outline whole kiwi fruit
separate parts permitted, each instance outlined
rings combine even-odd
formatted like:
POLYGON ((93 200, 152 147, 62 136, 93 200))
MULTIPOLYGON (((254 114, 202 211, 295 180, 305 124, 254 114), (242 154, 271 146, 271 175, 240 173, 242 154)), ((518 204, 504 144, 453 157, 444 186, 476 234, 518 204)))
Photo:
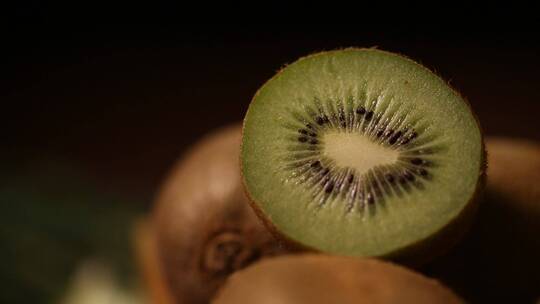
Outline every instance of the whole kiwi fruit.
POLYGON ((477 206, 476 202, 482 189, 485 170, 485 157, 482 134, 477 120, 468 103, 442 79, 416 62, 399 55, 375 49, 356 49, 352 48, 319 53, 302 58, 287 66, 260 88, 252 100, 244 120, 241 157, 242 172, 246 190, 257 213, 271 230, 293 248, 300 248, 347 256, 384 257, 412 264, 419 264, 439 255, 453 245, 466 230, 477 206))
POLYGON ((540 188, 538 184, 540 177, 540 143, 529 140, 498 137, 486 137, 486 144, 488 155, 488 174, 485 197, 480 206, 475 223, 471 227, 470 232, 459 245, 447 255, 427 266, 425 272, 442 280, 470 301, 479 303, 490 302, 533 303, 540 295, 540 188))
POLYGON ((232 275, 213 301, 214 304, 249 304, 253 303, 266 304, 274 303, 287 304, 315 304, 322 303, 358 304, 365 303, 375 304, 390 303, 459 303, 463 302, 456 295, 436 281, 402 267, 380 260, 309 254, 305 255, 282 256, 261 261, 232 275))
POLYGON ((281 249, 254 214, 242 189, 239 165, 239 154, 241 134, 241 128, 238 123, 213 132, 202 139, 178 162, 164 183, 155 203, 153 223, 157 233, 156 237, 161 266, 174 298, 178 303, 206 303, 229 274, 264 256, 278 253, 281 249))

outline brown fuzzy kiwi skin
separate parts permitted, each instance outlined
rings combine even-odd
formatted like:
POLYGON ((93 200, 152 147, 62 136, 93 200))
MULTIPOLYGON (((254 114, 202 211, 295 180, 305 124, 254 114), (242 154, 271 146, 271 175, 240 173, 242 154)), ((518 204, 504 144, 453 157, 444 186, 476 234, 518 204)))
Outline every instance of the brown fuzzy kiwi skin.
POLYGON ((346 304, 353 303, 357 304, 368 303, 380 304, 389 303, 462 303, 461 299, 437 281, 397 265, 379 260, 333 256, 317 254, 302 254, 277 257, 258 262, 247 268, 232 275, 224 286, 217 294, 212 303, 217 304, 271 303, 292 304, 304 304, 335 303, 346 304))
MULTIPOLYGON (((474 194, 458 216, 439 231, 425 239, 398 250, 389 255, 380 257, 387 259, 413 267, 419 267, 443 255, 456 245, 468 231, 475 217, 479 203, 482 199, 486 179, 487 161, 486 152, 481 125, 468 100, 449 84, 447 84, 457 96, 458 94, 469 108, 481 133, 481 139, 482 143, 481 148, 481 165, 474 194)), ((252 197, 247 189, 246 183, 243 173, 243 168, 241 167, 242 178, 246 195, 249 199, 249 203, 259 218, 276 239, 290 252, 319 252, 317 250, 290 238, 279 231, 279 230, 268 218, 260 208, 252 197)), ((330 51, 321 52, 309 55, 299 59, 298 61, 325 54, 330 54, 336 52, 350 50, 365 50, 365 48, 356 48, 352 47, 330 51)), ((419 66, 428 72, 434 74, 432 71, 403 55, 378 50, 389 54, 401 56, 419 66)), ((252 100, 255 100, 264 87, 264 84, 256 93, 252 100)), ((272 79, 278 78, 285 68, 284 66, 272 79)), ((244 135, 245 119, 242 128, 242 138, 244 135)), ((246 117, 250 110, 248 107, 246 117)), ((242 167, 242 160, 240 164, 242 167)))
POLYGON ((250 207, 242 189, 238 160, 240 146, 241 130, 240 123, 217 130, 202 139, 177 163, 164 183, 155 201, 152 217, 152 224, 155 229, 160 263, 167 283, 176 303, 207 303, 226 278, 231 273, 262 257, 277 254, 282 250, 279 245, 259 221, 250 207))
POLYGON ((528 140, 496 137, 487 137, 486 142, 489 161, 488 176, 485 196, 477 215, 477 219, 471 228, 469 233, 459 245, 447 255, 427 266, 423 271, 429 275, 438 278, 454 288, 464 297, 473 302, 483 303, 490 302, 533 303, 540 295, 540 189, 537 184, 540 179, 540 143, 528 140))

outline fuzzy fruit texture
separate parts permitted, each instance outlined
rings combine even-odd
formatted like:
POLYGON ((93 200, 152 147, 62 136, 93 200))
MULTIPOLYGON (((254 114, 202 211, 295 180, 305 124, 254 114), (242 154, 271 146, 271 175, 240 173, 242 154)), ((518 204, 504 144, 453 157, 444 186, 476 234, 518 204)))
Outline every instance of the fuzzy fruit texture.
POLYGON ((352 258, 311 254, 309 255, 283 256, 262 261, 232 275, 223 289, 219 291, 212 304, 246 304, 250 303, 269 304, 273 303, 288 304, 321 304, 325 303, 356 304, 369 303, 373 304, 394 303, 462 303, 462 301, 448 289, 437 282, 400 266, 373 259, 352 258))
POLYGON ((173 169, 163 186, 156 201, 153 224, 157 232, 157 242, 161 265, 175 300, 179 303, 206 303, 229 274, 264 256, 276 254, 280 249, 275 241, 260 223, 249 206, 241 185, 239 166, 239 155, 241 131, 240 125, 232 125, 209 134, 194 146, 173 169))

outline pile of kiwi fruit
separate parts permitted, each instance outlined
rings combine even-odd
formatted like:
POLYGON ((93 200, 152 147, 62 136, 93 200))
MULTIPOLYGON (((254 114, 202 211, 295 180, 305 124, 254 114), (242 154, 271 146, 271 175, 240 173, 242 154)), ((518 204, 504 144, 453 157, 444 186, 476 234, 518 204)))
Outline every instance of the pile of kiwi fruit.
POLYGON ((468 102, 442 79, 426 68, 404 56, 376 49, 350 48, 308 55, 283 68, 257 91, 242 121, 211 132, 181 158, 164 183, 155 201, 152 214, 136 227, 137 253, 153 303, 475 303, 509 301, 513 303, 535 303, 540 297, 540 188, 535 184, 540 178, 540 144, 531 141, 506 138, 484 138, 479 122, 468 102))

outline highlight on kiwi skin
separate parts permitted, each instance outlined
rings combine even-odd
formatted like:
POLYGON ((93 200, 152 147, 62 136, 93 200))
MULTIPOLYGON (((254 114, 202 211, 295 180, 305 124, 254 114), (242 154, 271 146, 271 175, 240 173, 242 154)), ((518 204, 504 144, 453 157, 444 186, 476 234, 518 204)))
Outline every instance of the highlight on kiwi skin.
POLYGON ((285 241, 298 247, 345 255, 395 257, 440 251, 445 242, 441 236, 453 243, 463 232, 473 213, 477 196, 481 189, 485 165, 482 135, 478 123, 467 102, 441 79, 424 67, 402 56, 374 49, 346 49, 307 56, 286 67, 264 85, 253 98, 244 120, 241 157, 244 186, 257 213, 269 227, 285 241))
POLYGON ((212 303, 219 304, 269 303, 294 304, 304 304, 331 303, 350 304, 368 303, 373 304, 396 303, 462 303, 462 300, 447 288, 436 281, 402 267, 375 259, 365 259, 309 254, 311 255, 294 255, 268 259, 257 263, 232 275, 221 290, 217 294, 212 303))

